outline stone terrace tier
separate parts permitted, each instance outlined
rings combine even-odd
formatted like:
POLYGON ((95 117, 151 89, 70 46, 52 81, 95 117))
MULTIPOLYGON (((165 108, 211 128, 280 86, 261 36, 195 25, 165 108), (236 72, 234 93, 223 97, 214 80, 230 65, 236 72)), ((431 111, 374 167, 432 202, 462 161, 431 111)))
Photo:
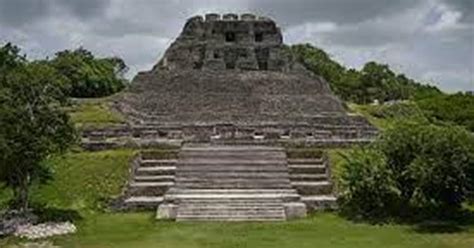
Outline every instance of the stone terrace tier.
POLYGON ((281 31, 273 20, 248 14, 240 16, 233 14, 222 15, 210 14, 205 17, 194 17, 188 20, 182 32, 151 71, 138 73, 127 91, 121 94, 116 100, 114 106, 127 117, 133 129, 138 126, 156 130, 160 137, 177 136, 186 141, 239 140, 252 140, 256 142, 261 139, 290 139, 294 141, 305 141, 306 138, 328 142, 338 142, 346 140, 350 143, 355 140, 367 141, 373 138, 378 131, 361 116, 354 116, 347 114, 343 102, 332 93, 328 83, 321 77, 312 73, 296 60, 284 44, 281 31))

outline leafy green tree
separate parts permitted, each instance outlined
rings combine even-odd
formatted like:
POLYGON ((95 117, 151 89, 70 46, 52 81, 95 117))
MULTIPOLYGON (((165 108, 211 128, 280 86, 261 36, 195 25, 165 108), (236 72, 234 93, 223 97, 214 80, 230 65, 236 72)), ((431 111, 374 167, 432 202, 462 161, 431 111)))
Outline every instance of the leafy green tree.
POLYGON ((0 78, 1 76, 3 80, 4 79, 9 71, 25 64, 26 60, 24 56, 20 56, 19 51, 20 53, 20 49, 12 44, 8 43, 2 47, 0 47, 0 78))
POLYGON ((61 107, 66 103, 66 98, 63 93, 64 79, 55 69, 43 63, 27 63, 19 54, 19 49, 11 45, 1 48, 0 67, 5 68, 7 64, 9 69, 2 72, 0 79, 0 181, 3 186, 10 187, 14 193, 15 206, 22 210, 27 210, 29 199, 29 188, 35 182, 44 183, 50 178, 50 173, 47 160, 52 155, 65 151, 74 141, 76 136, 73 124, 69 120, 68 116, 61 107))
POLYGON ((95 58, 92 53, 82 48, 80 48, 73 51, 68 50, 62 51, 57 53, 55 58, 49 62, 61 74, 68 79, 69 88, 68 95, 72 97, 86 98, 87 97, 102 97, 111 95, 123 89, 126 85, 126 80, 124 79, 124 75, 127 70, 127 67, 123 60, 119 58, 95 58))

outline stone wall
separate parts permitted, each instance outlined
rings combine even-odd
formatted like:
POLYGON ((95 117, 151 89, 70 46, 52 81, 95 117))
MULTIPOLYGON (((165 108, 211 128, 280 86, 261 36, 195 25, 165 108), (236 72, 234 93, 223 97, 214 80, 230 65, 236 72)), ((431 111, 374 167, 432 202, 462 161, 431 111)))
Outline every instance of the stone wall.
POLYGON ((209 14, 204 17, 199 16, 191 18, 186 23, 182 33, 166 53, 164 57, 157 66, 162 69, 176 70, 189 69, 232 70, 236 69, 243 70, 264 70, 281 71, 288 70, 289 58, 284 56, 283 44, 283 40, 281 32, 274 21, 268 18, 255 16, 250 14, 245 14, 240 16, 233 14, 228 14, 221 16, 217 14, 209 14))

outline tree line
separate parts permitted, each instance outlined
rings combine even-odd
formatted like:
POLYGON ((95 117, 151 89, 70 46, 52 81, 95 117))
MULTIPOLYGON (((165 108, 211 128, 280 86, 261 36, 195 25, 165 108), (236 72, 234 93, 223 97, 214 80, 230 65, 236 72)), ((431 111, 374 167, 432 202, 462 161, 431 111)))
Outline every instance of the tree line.
POLYGON ((440 90, 434 86, 423 84, 409 78, 403 74, 398 74, 391 70, 388 65, 375 62, 367 62, 361 70, 349 69, 340 64, 334 60, 323 50, 308 44, 295 45, 290 48, 294 58, 312 72, 325 78, 329 83, 334 93, 346 101, 362 104, 366 104, 371 103, 375 100, 382 102, 397 100, 418 99, 443 94, 440 90))

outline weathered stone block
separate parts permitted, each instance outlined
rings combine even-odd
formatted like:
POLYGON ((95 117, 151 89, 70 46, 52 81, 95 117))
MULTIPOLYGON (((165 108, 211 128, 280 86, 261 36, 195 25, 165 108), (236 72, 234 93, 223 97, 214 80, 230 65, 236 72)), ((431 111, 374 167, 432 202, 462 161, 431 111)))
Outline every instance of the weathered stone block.
POLYGON ((306 217, 307 213, 307 209, 305 204, 301 202, 292 202, 290 203, 285 203, 284 205, 286 217, 288 220, 302 218, 306 217))
POLYGON ((157 212, 156 219, 163 220, 175 220, 177 216, 177 212, 178 206, 174 204, 162 204, 158 207, 157 212))

